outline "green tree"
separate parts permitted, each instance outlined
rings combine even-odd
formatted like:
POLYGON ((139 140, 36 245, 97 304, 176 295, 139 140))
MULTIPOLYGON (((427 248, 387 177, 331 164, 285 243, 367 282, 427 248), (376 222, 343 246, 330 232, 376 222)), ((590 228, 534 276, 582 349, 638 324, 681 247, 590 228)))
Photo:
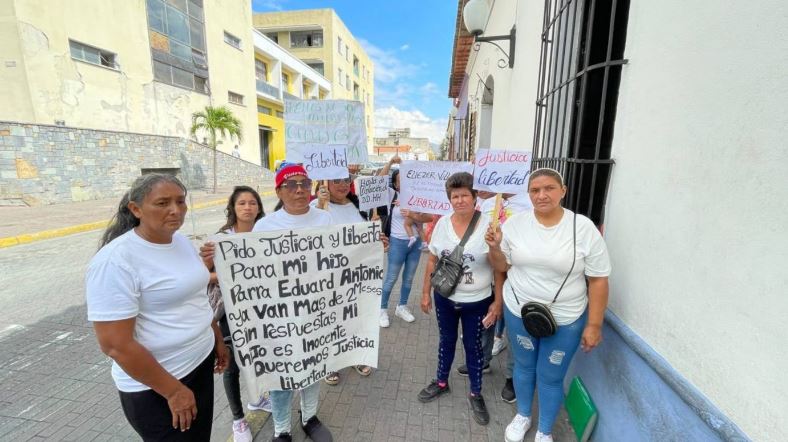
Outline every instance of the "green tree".
POLYGON ((222 106, 216 107, 208 106, 202 111, 196 112, 192 114, 192 119, 191 134, 195 136, 199 130, 203 130, 207 132, 209 137, 209 145, 213 150, 213 193, 217 193, 217 136, 236 138, 240 143, 242 138, 242 126, 240 120, 234 116, 232 112, 226 107, 222 106))

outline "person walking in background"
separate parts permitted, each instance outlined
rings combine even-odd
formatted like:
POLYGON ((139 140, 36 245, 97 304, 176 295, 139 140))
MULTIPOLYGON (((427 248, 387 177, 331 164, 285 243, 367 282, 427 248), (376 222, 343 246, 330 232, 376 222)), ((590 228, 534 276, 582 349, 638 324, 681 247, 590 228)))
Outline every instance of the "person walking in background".
POLYGON ((611 270, 609 257, 603 238, 591 220, 561 207, 566 191, 561 175, 553 169, 538 169, 529 175, 528 192, 534 209, 513 216, 501 229, 489 228, 485 236, 488 245, 491 262, 496 271, 508 273, 505 283, 496 283, 496 290, 503 292, 504 309, 511 350, 515 356, 514 382, 517 398, 517 413, 506 429, 505 437, 508 442, 521 442, 531 425, 531 410, 534 394, 538 387, 539 419, 535 442, 552 442, 552 428, 563 400, 563 379, 579 344, 587 352, 601 343, 601 330, 608 297, 608 276, 611 270), (523 305, 531 301, 547 306, 558 327, 552 335, 539 337, 531 335, 525 328, 521 312, 523 305))
MULTIPOLYGON (((234 442, 250 442, 253 437, 243 409, 240 390, 240 370, 235 360, 231 335, 227 318, 221 300, 221 294, 212 260, 206 263, 210 272, 209 294, 213 295, 212 305, 220 306, 215 311, 224 342, 229 352, 229 364, 223 375, 224 389, 233 418, 232 426, 234 442)), ((251 232, 255 222, 264 217, 264 210, 261 198, 255 190, 247 186, 236 186, 230 196, 225 210, 226 216, 226 222, 219 230, 219 234, 230 234, 251 232)), ((270 400, 266 394, 254 402, 247 405, 252 410, 258 410, 271 411, 270 400)))
POLYGON ((482 330, 493 326, 503 310, 500 296, 495 297, 492 290, 493 271, 488 260, 488 247, 484 238, 486 228, 489 224, 489 217, 475 212, 476 192, 473 188, 473 176, 465 171, 451 175, 446 182, 446 191, 453 210, 451 215, 442 217, 437 223, 429 246, 430 253, 426 268, 421 301, 421 310, 428 315, 432 308, 432 296, 431 275, 440 257, 450 255, 460 243, 466 232, 471 232, 463 248, 463 272, 453 294, 446 298, 435 290, 434 300, 439 332, 438 366, 436 378, 417 395, 420 402, 430 402, 449 391, 448 379, 455 353, 459 324, 462 323, 463 335, 462 339, 466 355, 466 364, 469 370, 470 392, 468 399, 473 418, 479 425, 488 425, 489 413, 481 393, 483 356, 481 342, 482 330))
POLYGON ((228 357, 218 325, 214 321, 206 290, 210 276, 189 239, 177 232, 184 222, 186 211, 186 187, 173 175, 149 174, 137 178, 120 202, 118 211, 102 237, 99 250, 89 263, 86 278, 86 294, 88 318, 93 324, 101 350, 113 360, 112 375, 120 396, 121 406, 128 421, 144 441, 162 440, 209 441, 213 415, 213 372, 221 372, 227 367, 228 357))

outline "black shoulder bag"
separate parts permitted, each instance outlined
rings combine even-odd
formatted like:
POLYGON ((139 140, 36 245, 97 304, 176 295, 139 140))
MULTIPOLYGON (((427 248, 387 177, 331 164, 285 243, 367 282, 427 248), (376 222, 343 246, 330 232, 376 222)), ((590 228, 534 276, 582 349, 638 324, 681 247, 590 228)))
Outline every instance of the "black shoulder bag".
MULTIPOLYGON (((521 317, 526 331, 532 336, 539 338, 552 336, 556 331, 558 326, 550 310, 550 306, 555 303, 561 291, 572 272, 576 261, 576 212, 573 217, 573 260, 570 269, 551 303, 547 305, 537 302, 529 302, 523 305, 521 309, 521 317)), ((519 299, 514 291, 512 286, 512 291, 519 305, 519 299)))
POLYGON ((475 211, 468 227, 460 242, 449 255, 444 256, 439 259, 431 276, 430 283, 434 290, 440 295, 448 298, 453 295, 463 273, 463 259, 464 247, 474 230, 480 215, 480 211, 475 211))

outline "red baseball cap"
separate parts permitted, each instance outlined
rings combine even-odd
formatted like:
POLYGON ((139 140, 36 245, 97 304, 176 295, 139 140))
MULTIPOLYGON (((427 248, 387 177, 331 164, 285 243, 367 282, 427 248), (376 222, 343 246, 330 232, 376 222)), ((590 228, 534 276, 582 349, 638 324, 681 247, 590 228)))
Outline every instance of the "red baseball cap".
POLYGON ((295 164, 297 165, 290 165, 279 170, 275 177, 275 187, 279 188, 284 181, 292 177, 297 176, 308 176, 305 169, 301 165, 295 164))

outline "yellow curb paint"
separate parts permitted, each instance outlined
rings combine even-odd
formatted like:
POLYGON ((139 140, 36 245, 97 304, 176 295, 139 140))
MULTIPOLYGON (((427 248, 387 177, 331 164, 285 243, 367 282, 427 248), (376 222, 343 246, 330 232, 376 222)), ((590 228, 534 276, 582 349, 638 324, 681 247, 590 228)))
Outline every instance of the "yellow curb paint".
MULTIPOLYGON (((88 231, 105 228, 110 220, 103 220, 90 223, 83 224, 62 228, 47 230, 30 234, 24 234, 16 236, 0 238, 0 248, 6 248, 23 244, 28 244, 33 242, 65 236, 88 231)), ((189 209, 196 210, 226 203, 226 199, 215 200, 196 204, 189 209)), ((261 196, 271 196, 275 194, 274 190, 260 193, 261 196)))

